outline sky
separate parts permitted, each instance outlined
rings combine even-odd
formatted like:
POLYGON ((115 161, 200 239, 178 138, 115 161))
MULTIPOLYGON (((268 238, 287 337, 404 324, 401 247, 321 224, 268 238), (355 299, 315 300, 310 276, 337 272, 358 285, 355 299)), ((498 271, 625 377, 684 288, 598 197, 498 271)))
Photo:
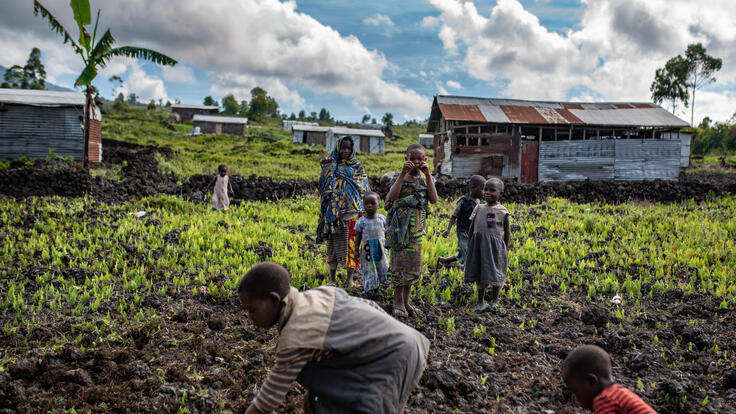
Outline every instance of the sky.
MULTIPOLYGON (((383 114, 391 111, 396 121, 427 119, 433 96, 440 94, 477 97, 586 102, 651 101, 650 87, 656 69, 694 43, 701 42, 711 55, 723 59, 723 68, 715 74, 716 81, 696 91, 695 124, 708 115, 714 121, 728 121, 736 111, 736 9, 732 0, 413 0, 387 1, 304 0, 292 1, 264 0, 91 0, 93 12, 101 8, 100 28, 110 28, 118 46, 129 45, 152 48, 179 61, 175 67, 162 67, 145 61, 117 58, 110 61, 94 82, 103 97, 134 93, 143 101, 162 99, 202 105, 205 95, 220 100, 230 92, 239 100, 250 100, 250 89, 259 85, 278 101, 281 112, 318 112, 324 106, 336 119, 355 122, 367 113, 380 120, 383 114), (122 77, 123 84, 108 81, 113 74, 122 77)), ((48 81, 71 88, 82 67, 82 62, 40 16, 34 16, 31 0, 0 0, 0 65, 24 64, 33 46, 41 48, 48 81)), ((67 0, 41 0, 76 39, 78 32, 67 0)), ((678 106, 676 115, 689 122, 691 109, 678 106)))

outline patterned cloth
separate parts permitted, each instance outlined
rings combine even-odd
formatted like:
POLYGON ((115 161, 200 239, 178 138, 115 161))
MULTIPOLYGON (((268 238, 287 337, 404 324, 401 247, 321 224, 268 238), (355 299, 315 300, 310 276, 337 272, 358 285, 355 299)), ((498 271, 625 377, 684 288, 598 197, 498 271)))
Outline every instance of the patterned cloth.
POLYGON ((358 219, 355 230, 361 233, 361 239, 362 243, 360 257, 361 271, 363 286, 363 292, 366 293, 379 287, 379 284, 387 280, 388 264, 388 257, 385 248, 385 225, 386 221, 385 216, 379 214, 376 218, 372 219, 365 217, 358 219))
MULTIPOLYGON (((425 228, 428 205, 426 182, 420 176, 413 181, 403 181, 398 197, 390 206, 388 214, 388 226, 386 234, 386 247, 391 249, 389 272, 389 277, 394 285, 398 286, 417 283, 421 279, 422 265, 422 241, 425 228)), ((396 177, 391 184, 396 182, 396 177)))
POLYGON ((228 209, 230 203, 227 191, 228 191, 228 185, 229 177, 218 174, 217 173, 212 200, 213 208, 217 210, 221 209, 226 210, 228 209))
POLYGON ((497 203, 491 206, 486 204, 478 205, 471 215, 471 226, 473 226, 473 234, 468 246, 468 255, 465 265, 465 282, 477 282, 493 286, 504 286, 508 265, 507 247, 504 241, 504 223, 508 218, 508 211, 502 204, 497 203))
MULTIPOLYGON (((413 181, 404 180, 397 199, 392 202, 388 212, 388 224, 386 238, 386 247, 392 250, 396 248, 406 248, 413 244, 417 243, 421 244, 427 214, 429 210, 428 203, 426 182, 419 176, 413 181)), ((392 186, 396 181, 396 177, 392 182, 392 186)))
POLYGON ((357 217, 344 222, 335 232, 330 234, 326 241, 327 253, 327 262, 330 269, 346 268, 351 269, 356 269, 360 267, 360 262, 355 260, 354 256, 355 250, 355 242, 356 234, 354 227, 357 221, 357 217))
POLYGON ((340 160, 339 155, 340 144, 349 137, 345 137, 337 141, 330 157, 321 161, 322 170, 318 184, 321 201, 320 215, 317 228, 317 241, 321 242, 327 240, 331 234, 339 230, 343 225, 343 215, 350 213, 358 213, 363 211, 362 196, 371 189, 364 169, 356 157, 355 141, 353 145, 353 151, 347 160, 340 160))

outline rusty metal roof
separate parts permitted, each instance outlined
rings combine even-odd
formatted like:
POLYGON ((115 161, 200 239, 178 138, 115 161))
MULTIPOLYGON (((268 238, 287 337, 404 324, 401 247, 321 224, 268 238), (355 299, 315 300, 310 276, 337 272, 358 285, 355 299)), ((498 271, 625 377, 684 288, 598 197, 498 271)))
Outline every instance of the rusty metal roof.
MULTIPOLYGON (((631 127, 666 127, 677 128, 690 125, 657 105, 645 102, 587 103, 555 102, 463 97, 440 95, 435 97, 435 103, 444 118, 448 120, 495 123, 570 125, 585 125, 631 127)), ((439 115, 432 111, 431 119, 439 115)))

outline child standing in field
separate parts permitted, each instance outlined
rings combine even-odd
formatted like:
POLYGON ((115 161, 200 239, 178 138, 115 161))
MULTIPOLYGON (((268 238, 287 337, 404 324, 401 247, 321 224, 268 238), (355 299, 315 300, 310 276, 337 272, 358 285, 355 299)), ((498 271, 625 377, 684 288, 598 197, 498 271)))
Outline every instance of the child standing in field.
POLYGON ((352 137, 343 137, 337 141, 334 149, 329 157, 321 161, 322 170, 318 184, 321 201, 320 214, 317 229, 317 242, 327 241, 327 258, 330 274, 330 284, 336 284, 336 272, 339 267, 345 267, 349 270, 345 286, 350 286, 358 263, 354 261, 354 254, 349 254, 350 247, 349 231, 355 224, 359 215, 363 210, 363 197, 370 189, 367 177, 362 165, 357 158, 352 137))
POLYGON ((210 188, 213 188, 213 194, 212 201, 214 210, 228 210, 230 203, 228 192, 234 194, 232 187, 229 181, 229 176, 227 175, 228 167, 224 164, 220 164, 218 167, 218 173, 210 184, 210 188))
POLYGON ((469 217, 471 221, 469 235, 468 256, 465 268, 465 282, 476 282, 478 297, 476 312, 481 313, 489 309, 489 305, 485 301, 485 290, 488 285, 492 287, 490 309, 494 311, 499 310, 498 297, 505 280, 508 266, 508 248, 510 241, 510 227, 508 210, 498 202, 504 190, 504 182, 497 178, 492 178, 485 182, 483 193, 486 204, 477 205, 469 217))
POLYGON ((388 259, 385 248, 385 235, 386 217, 377 213, 379 202, 379 195, 374 192, 367 192, 363 199, 365 215, 359 218, 355 226, 356 233, 355 250, 356 259, 361 265, 361 274, 363 285, 363 297, 367 296, 371 291, 378 289, 379 285, 387 280, 388 264, 388 259))
POLYGON ((386 197, 387 203, 391 203, 388 213, 388 225, 386 235, 386 245, 391 251, 389 274, 395 290, 393 312, 396 317, 405 317, 409 314, 416 314, 417 310, 409 302, 411 286, 420 280, 422 267, 422 243, 427 215, 429 211, 428 204, 437 202, 437 194, 427 161, 424 147, 418 144, 412 144, 407 148, 404 165, 400 173, 394 180, 386 197))
POLYGON ((457 254, 447 257, 438 257, 438 268, 456 261, 463 265, 467 256, 468 240, 468 234, 470 226, 470 216, 477 205, 479 205, 482 197, 485 180, 482 176, 478 175, 471 176, 468 184, 469 188, 468 193, 458 200, 447 227, 442 234, 443 238, 447 238, 454 224, 457 223, 457 228, 456 232, 457 238, 457 254))
POLYGON ((240 282, 237 290, 241 306, 255 326, 266 329, 276 326, 279 332, 275 348, 275 363, 245 414, 273 413, 284 400, 293 382, 299 382, 307 391, 304 397, 303 413, 402 413, 411 392, 417 385, 425 367, 430 344, 422 334, 388 315, 374 302, 349 296, 343 289, 325 286, 302 292, 291 286, 289 272, 277 263, 265 262, 252 267, 240 282))
POLYGON ((609 354, 600 347, 592 345, 583 345, 574 350, 564 359, 562 371, 563 380, 570 390, 575 394, 578 401, 582 407, 597 414, 657 414, 654 410, 637 395, 621 385, 614 383, 612 376, 612 362, 609 354))

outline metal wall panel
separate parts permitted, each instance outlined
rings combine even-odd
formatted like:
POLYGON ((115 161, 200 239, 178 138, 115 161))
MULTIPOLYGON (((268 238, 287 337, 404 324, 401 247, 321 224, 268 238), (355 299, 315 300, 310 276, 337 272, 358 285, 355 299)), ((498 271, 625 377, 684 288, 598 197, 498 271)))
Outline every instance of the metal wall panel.
POLYGON ((678 140, 634 139, 616 140, 558 141, 544 141, 540 142, 539 181, 572 181, 589 179, 594 180, 633 180, 676 179, 679 175, 681 144, 678 140))
POLYGON ((19 158, 24 154, 30 158, 46 158, 49 154, 49 150, 53 149, 56 155, 74 158, 81 161, 83 150, 83 135, 81 126, 82 122, 83 112, 81 108, 69 107, 41 107, 21 105, 5 104, 5 111, 0 111, 0 159, 7 160, 19 158))
POLYGON ((613 140, 590 140, 588 141, 541 141, 539 152, 539 181, 573 181, 589 179, 594 180, 612 180, 614 176, 615 145, 613 140))

